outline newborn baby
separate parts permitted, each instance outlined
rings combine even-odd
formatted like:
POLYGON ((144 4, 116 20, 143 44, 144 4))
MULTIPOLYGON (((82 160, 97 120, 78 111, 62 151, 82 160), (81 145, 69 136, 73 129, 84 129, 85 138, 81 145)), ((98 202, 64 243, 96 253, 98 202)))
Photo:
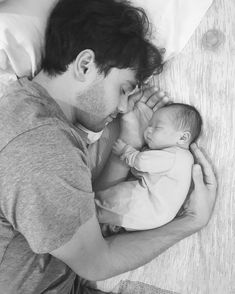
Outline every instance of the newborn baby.
POLYGON ((124 228, 127 230, 143 230, 155 228, 163 225, 171 221, 176 215, 186 198, 191 182, 191 171, 194 160, 192 155, 189 149, 189 145, 197 139, 201 131, 202 121, 200 114, 193 106, 179 103, 175 103, 166 106, 157 110, 150 121, 149 125, 145 131, 144 136, 146 145, 142 151, 138 151, 131 146, 119 139, 114 143, 113 152, 121 158, 125 163, 131 167, 132 176, 128 181, 120 183, 103 191, 99 191, 96 195, 97 214, 100 224, 109 224, 113 228, 124 228))

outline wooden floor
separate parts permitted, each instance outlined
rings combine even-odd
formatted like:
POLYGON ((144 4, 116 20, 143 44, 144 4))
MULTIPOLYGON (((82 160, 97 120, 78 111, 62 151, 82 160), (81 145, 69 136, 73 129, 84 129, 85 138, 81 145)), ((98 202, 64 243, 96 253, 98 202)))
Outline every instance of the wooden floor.
POLYGON ((234 256, 234 221, 235 201, 234 197, 235 191, 235 0, 215 0, 211 7, 182 53, 168 63, 162 75, 155 78, 155 84, 166 90, 174 100, 195 105, 201 112, 204 123, 203 134, 198 144, 203 148, 213 164, 217 175, 219 184, 218 199, 214 214, 208 226, 200 232, 178 243, 149 264, 137 270, 106 281, 106 289, 112 289, 111 285, 117 284, 122 280, 138 281, 183 294, 235 294, 235 273, 232 269, 232 264, 235 264, 234 256))

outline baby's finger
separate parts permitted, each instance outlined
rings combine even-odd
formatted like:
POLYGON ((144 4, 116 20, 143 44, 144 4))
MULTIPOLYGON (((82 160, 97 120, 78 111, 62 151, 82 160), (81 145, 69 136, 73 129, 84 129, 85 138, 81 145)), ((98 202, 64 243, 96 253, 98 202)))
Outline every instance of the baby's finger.
POLYGON ((168 97, 166 96, 164 96, 153 108, 154 113, 157 109, 158 109, 165 106, 166 105, 170 103, 170 101, 168 97))

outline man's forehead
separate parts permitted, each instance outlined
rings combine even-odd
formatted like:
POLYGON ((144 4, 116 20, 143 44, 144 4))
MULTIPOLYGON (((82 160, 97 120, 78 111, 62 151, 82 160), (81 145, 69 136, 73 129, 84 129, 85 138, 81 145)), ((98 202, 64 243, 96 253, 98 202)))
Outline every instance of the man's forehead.
POLYGON ((136 78, 136 71, 128 68, 124 69, 112 68, 111 73, 110 71, 110 76, 119 80, 119 81, 124 83, 125 82, 130 84, 130 85, 134 87, 136 86, 138 82, 136 78))

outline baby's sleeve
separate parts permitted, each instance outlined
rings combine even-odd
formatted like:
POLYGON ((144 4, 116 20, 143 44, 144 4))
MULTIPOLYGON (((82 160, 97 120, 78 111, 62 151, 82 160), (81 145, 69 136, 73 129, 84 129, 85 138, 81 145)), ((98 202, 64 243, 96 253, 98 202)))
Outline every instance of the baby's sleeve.
POLYGON ((133 167, 134 167, 136 159, 136 158, 140 153, 141 152, 137 150, 133 147, 127 144, 126 145, 123 150, 122 155, 120 157, 121 160, 125 162, 128 166, 133 167))
POLYGON ((149 151, 138 152, 140 153, 136 154, 135 159, 133 166, 136 170, 144 172, 154 173, 158 173, 162 172, 167 171, 173 167, 175 159, 175 154, 171 152, 163 150, 147 150, 149 151))

